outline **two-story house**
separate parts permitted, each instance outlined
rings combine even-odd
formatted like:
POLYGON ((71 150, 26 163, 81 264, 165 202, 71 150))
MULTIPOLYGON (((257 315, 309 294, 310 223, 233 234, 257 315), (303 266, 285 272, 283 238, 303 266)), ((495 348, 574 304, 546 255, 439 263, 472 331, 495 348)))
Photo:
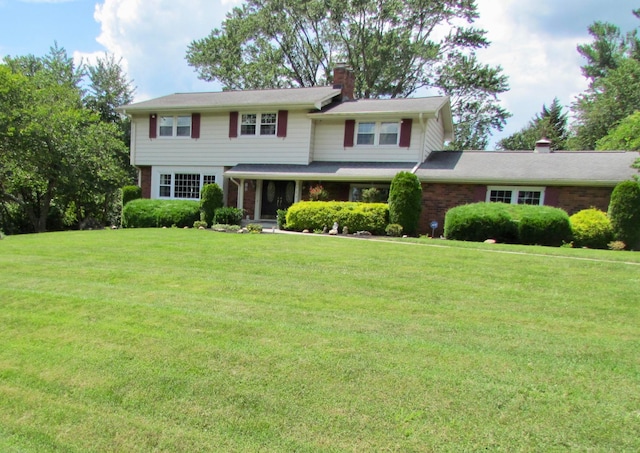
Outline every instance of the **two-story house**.
POLYGON ((124 106, 119 109, 132 118, 131 162, 138 170, 144 198, 198 199, 201 186, 214 181, 223 188, 226 205, 244 208, 247 218, 257 221, 275 218, 276 211, 308 197, 310 188, 320 184, 334 200, 358 200, 364 188, 375 187, 387 194, 392 178, 400 171, 413 171, 421 181, 424 193, 421 231, 428 232, 431 221, 438 221, 440 233, 446 211, 456 205, 477 201, 492 201, 555 205, 572 212, 593 206, 606 210, 612 188, 635 173, 631 166, 639 153, 551 152, 543 141, 537 150, 519 152, 469 151, 462 152, 442 151, 445 142, 454 137, 449 97, 370 100, 353 98, 354 76, 348 68, 339 65, 334 72, 334 85, 325 87, 176 94, 124 106))

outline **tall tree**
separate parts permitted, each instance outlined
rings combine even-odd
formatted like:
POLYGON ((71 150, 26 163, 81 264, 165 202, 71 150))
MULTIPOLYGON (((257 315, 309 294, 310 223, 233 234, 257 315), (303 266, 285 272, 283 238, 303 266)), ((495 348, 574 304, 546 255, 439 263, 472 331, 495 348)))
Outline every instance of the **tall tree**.
POLYGON ((491 68, 478 63, 473 52, 489 45, 484 31, 470 26, 478 16, 475 2, 467 0, 248 0, 243 6, 235 8, 228 14, 220 29, 214 29, 208 37, 191 43, 187 52, 187 60, 204 80, 219 80, 226 89, 246 89, 315 86, 331 82, 331 72, 336 62, 345 62, 356 71, 355 95, 362 98, 407 97, 422 88, 436 89, 442 94, 455 95, 453 109, 461 126, 457 132, 462 144, 486 145, 486 136, 491 128, 502 129, 509 114, 497 104, 497 95, 507 90, 506 76, 501 75, 501 68, 491 68), (466 72, 454 82, 449 81, 452 65, 459 71, 480 70, 478 74, 466 72))
MULTIPOLYGON (((590 85, 586 92, 580 95, 572 107, 576 120, 574 124, 574 136, 570 141, 570 148, 575 149, 595 149, 597 141, 608 134, 622 120, 633 113, 640 105, 640 41, 637 27, 624 35, 615 24, 596 22, 588 29, 594 42, 578 46, 578 51, 587 61, 582 67, 583 73, 590 81, 590 85)), ((640 20, 640 9, 632 11, 633 15, 640 20)))
POLYGON ((562 106, 557 98, 554 98, 550 107, 543 105, 542 110, 539 114, 536 114, 526 127, 515 133, 503 139, 498 142, 498 148, 506 150, 534 150, 536 142, 542 138, 546 138, 551 141, 551 149, 556 150, 562 150, 566 149, 569 135, 567 125, 568 115, 562 111, 562 106))
POLYGON ((74 202, 74 211, 83 215, 102 215, 105 200, 127 181, 126 174, 117 157, 126 151, 121 135, 114 125, 102 122, 99 116, 83 106, 82 95, 72 60, 56 47, 46 57, 39 59, 34 57, 6 58, 6 64, 0 66, 0 172, 0 201, 18 206, 29 219, 32 231, 45 232, 50 211, 54 205, 64 210, 74 202))

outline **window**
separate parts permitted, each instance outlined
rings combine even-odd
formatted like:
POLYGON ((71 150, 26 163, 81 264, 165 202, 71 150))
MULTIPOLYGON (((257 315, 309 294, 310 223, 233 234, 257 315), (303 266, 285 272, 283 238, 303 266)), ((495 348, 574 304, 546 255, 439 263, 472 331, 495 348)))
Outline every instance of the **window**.
POLYGON ((357 128, 357 139, 356 143, 359 145, 398 145, 399 133, 399 122, 359 122, 357 128))
POLYGON ((191 137, 191 116, 160 116, 159 121, 159 137, 191 137))
POLYGON ((276 136, 277 117, 277 113, 265 113, 255 114, 241 114, 240 135, 245 136, 254 136, 258 135, 271 136, 276 136))
POLYGON ((172 178, 172 174, 161 174, 160 176, 159 197, 171 197, 172 178))
POLYGON ((488 187, 487 194, 487 201, 492 202, 499 202, 511 204, 517 204, 540 205, 544 204, 544 188, 536 187, 488 187))
POLYGON ((175 173, 173 174, 168 173, 164 174, 160 174, 159 183, 159 197, 164 198, 199 199, 202 186, 206 184, 210 184, 215 183, 216 179, 215 175, 210 175, 194 173, 175 173))
POLYGON ((368 195, 370 202, 387 202, 389 195, 390 185, 372 184, 352 184, 350 187, 350 201, 359 202, 363 201, 368 195), (370 191, 373 187, 377 191, 370 191), (369 194, 364 195, 366 190, 369 194))

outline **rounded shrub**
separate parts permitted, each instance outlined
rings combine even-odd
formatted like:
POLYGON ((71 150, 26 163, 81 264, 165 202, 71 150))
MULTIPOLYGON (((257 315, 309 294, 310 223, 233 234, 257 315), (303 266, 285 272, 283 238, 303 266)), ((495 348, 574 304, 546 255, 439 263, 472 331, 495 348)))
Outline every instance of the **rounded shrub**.
POLYGON ((129 202, 133 200, 142 198, 142 191, 141 187, 134 185, 129 185, 122 188, 122 205, 124 206, 129 202))
POLYGON ((625 243, 628 249, 636 250, 640 250, 640 183, 630 180, 619 183, 614 189, 611 196, 608 213, 615 239, 625 243))
POLYGON ((215 210, 223 206, 223 192, 219 185, 215 183, 210 184, 206 184, 202 187, 200 197, 201 195, 200 204, 201 220, 205 221, 208 224, 212 224, 214 220, 214 216, 215 210))
POLYGON ((458 206, 451 209, 445 214, 444 234, 447 239, 478 242, 482 242, 488 239, 493 239, 498 242, 511 243, 517 242, 518 228, 510 212, 512 206, 502 203, 489 203, 483 202, 458 206))
POLYGON ((513 218, 517 221, 518 229, 518 243, 528 245, 559 246, 572 240, 572 233, 571 226, 568 214, 562 209, 546 206, 518 205, 513 207, 513 218))
POLYGON ((199 201, 182 200, 136 199, 126 204, 123 209, 122 219, 123 227, 130 228, 171 227, 171 226, 184 227, 190 227, 200 218, 199 205, 199 201))
POLYGON ((594 208, 590 208, 578 212, 570 217, 570 221, 573 233, 574 246, 602 249, 608 248, 608 244, 613 240, 613 231, 610 220, 604 212, 594 208))
POLYGON ((388 223, 388 206, 384 203, 373 203, 339 202, 301 201, 288 208, 286 216, 286 223, 287 229, 295 231, 311 230, 321 230, 325 227, 331 228, 336 221, 340 229, 347 227, 350 232, 367 231, 373 234, 384 234, 385 228, 388 223))
POLYGON ((396 174, 391 183, 388 202, 390 223, 394 223, 402 225, 404 233, 408 235, 416 235, 422 207, 422 188, 418 178, 415 174, 408 172, 400 172, 396 174))
POLYGON ((213 219, 213 223, 216 224, 237 225, 241 225, 243 215, 244 211, 242 209, 230 207, 220 207, 215 210, 213 219))

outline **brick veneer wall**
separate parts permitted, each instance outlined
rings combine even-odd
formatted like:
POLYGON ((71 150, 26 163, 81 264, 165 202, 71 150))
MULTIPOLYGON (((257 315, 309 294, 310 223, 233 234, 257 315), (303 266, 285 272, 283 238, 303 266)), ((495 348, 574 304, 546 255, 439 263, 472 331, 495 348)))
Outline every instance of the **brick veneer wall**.
MULTIPOLYGON (((430 222, 436 220, 439 226, 435 231, 436 236, 442 235, 444 231, 444 220, 446 212, 453 207, 473 202, 485 201, 487 185, 457 184, 434 184, 422 183, 423 192, 422 211, 418 230, 419 234, 431 234, 430 222)), ((594 207, 606 212, 608 207, 613 188, 604 187, 560 186, 548 188, 549 196, 551 191, 555 193, 551 204, 564 210, 571 215, 583 209, 594 207)))
POLYGON ((151 198, 151 166, 145 166, 141 167, 138 167, 140 172, 140 185, 142 194, 142 198, 151 198))

